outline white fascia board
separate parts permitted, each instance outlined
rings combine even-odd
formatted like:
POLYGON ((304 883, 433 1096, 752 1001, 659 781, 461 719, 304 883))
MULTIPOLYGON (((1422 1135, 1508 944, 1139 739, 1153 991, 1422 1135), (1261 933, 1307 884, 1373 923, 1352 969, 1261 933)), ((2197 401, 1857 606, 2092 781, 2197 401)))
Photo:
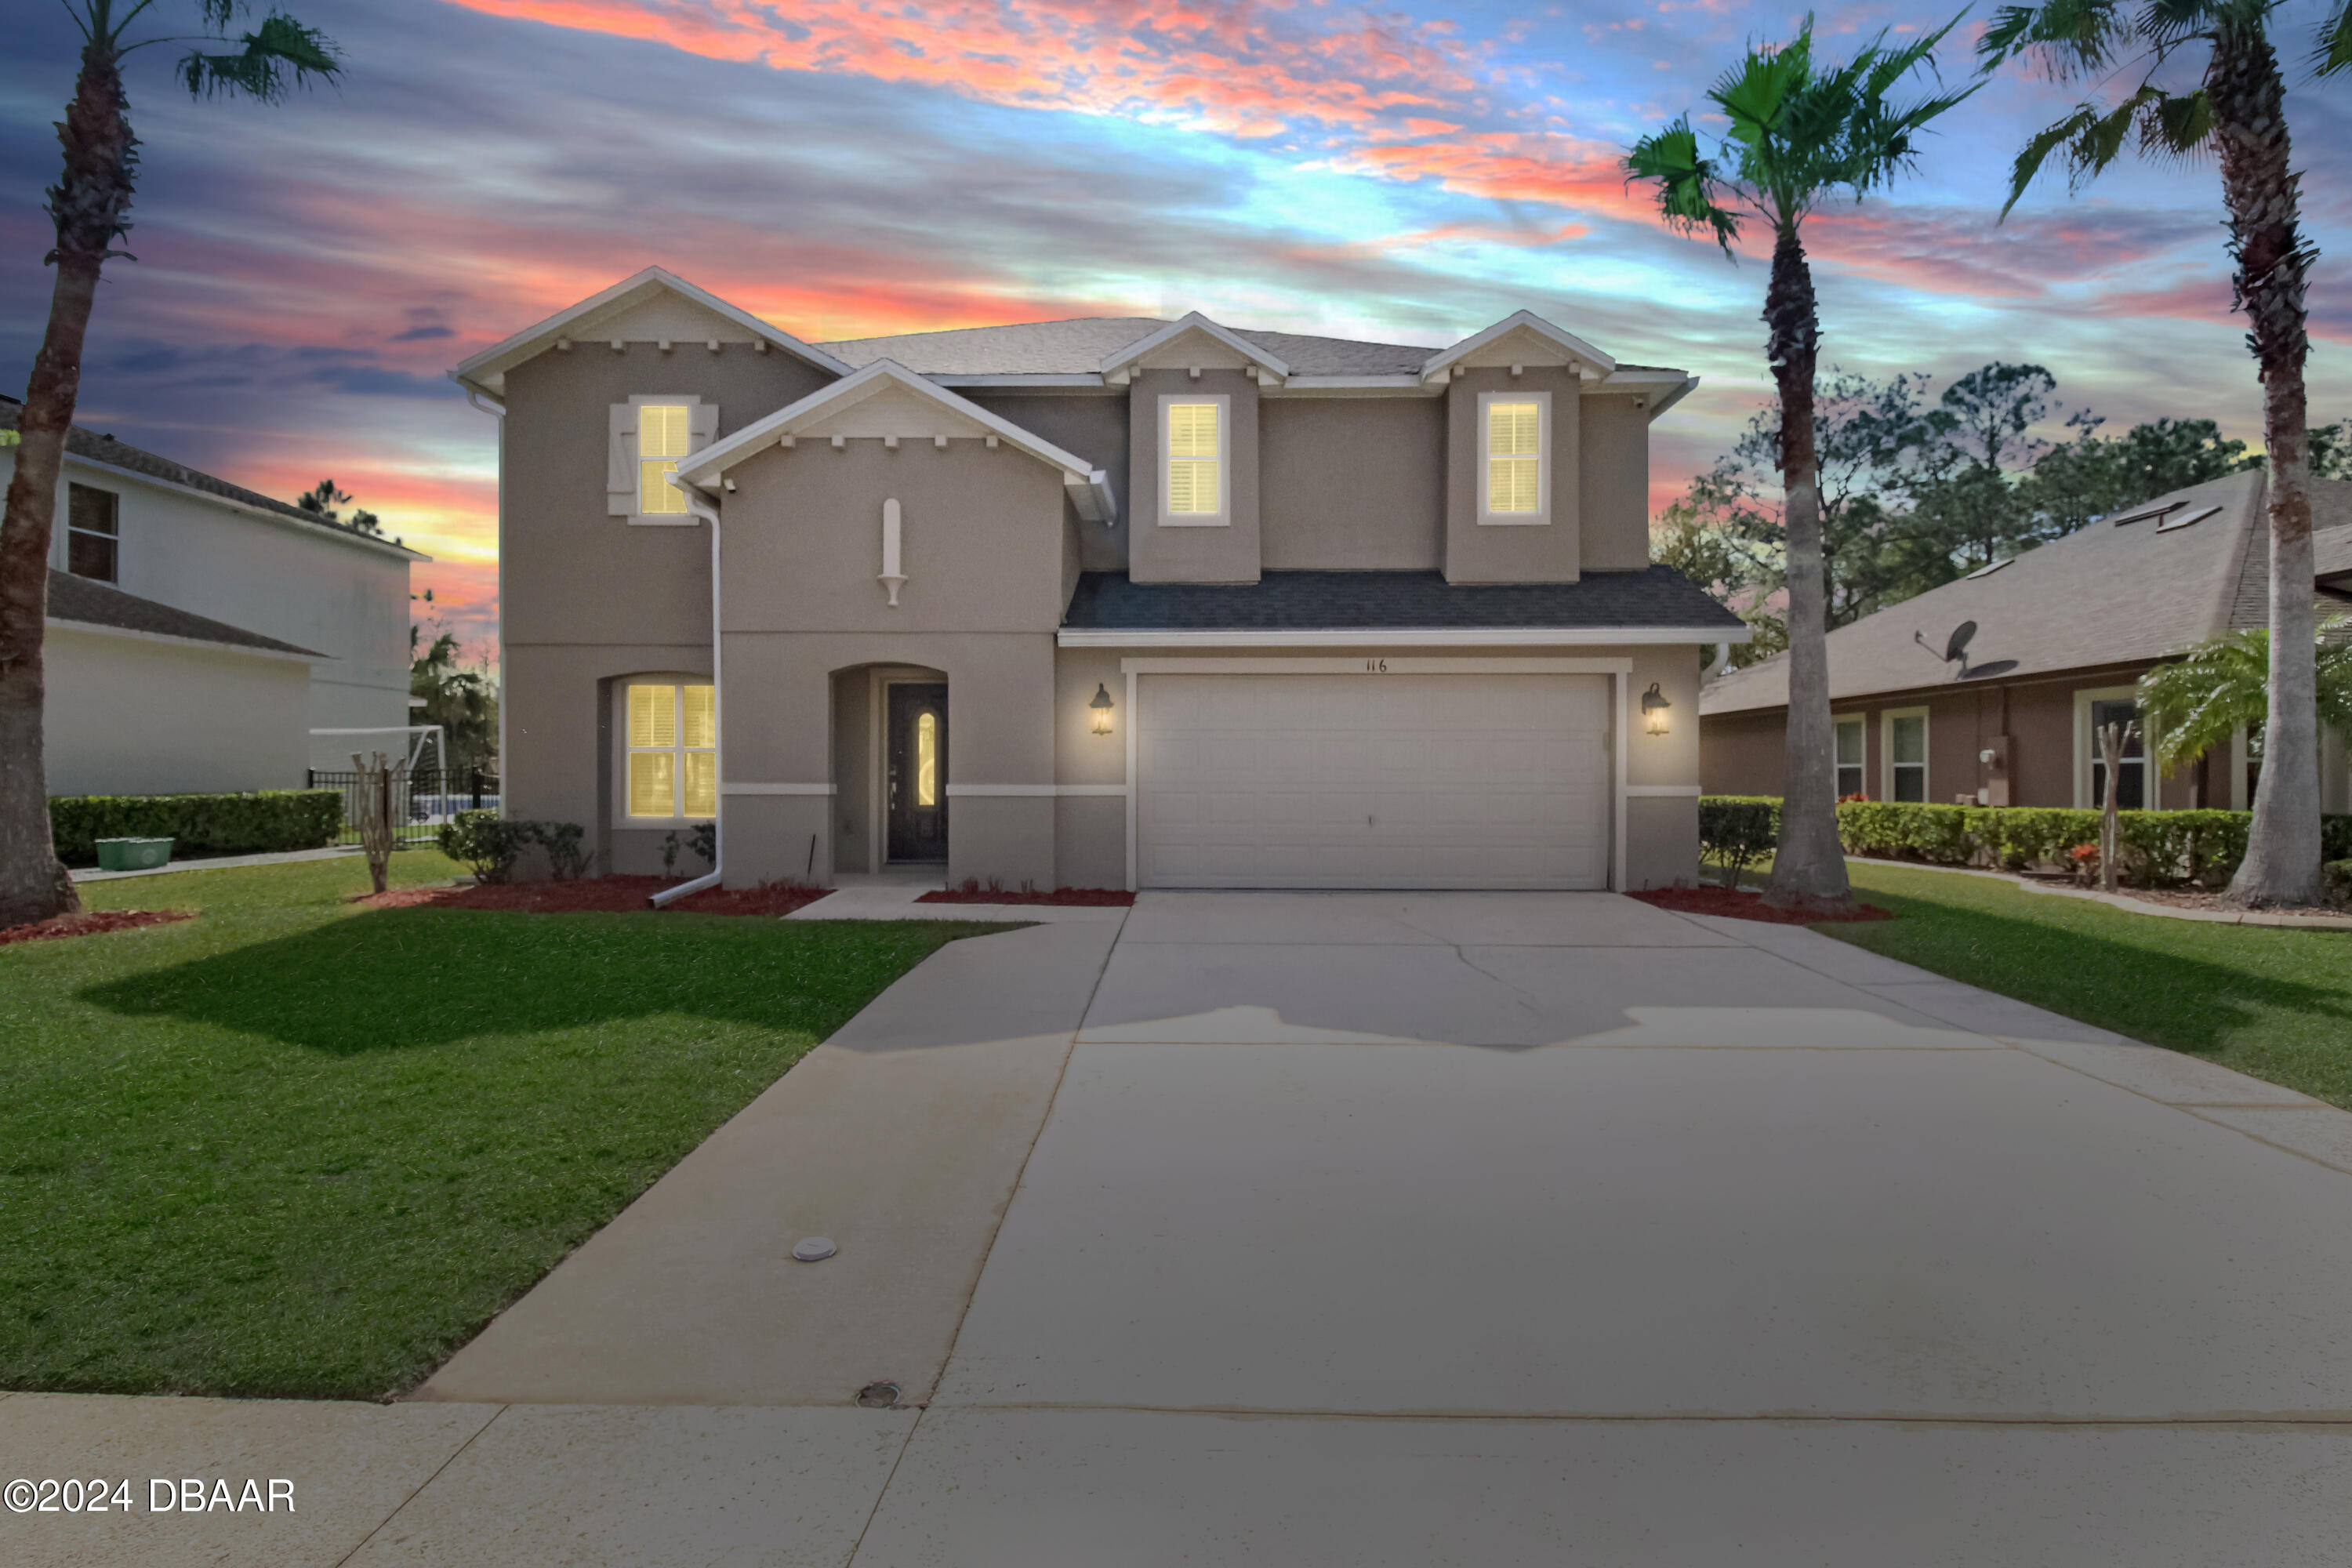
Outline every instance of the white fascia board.
POLYGON ((548 340, 571 334, 565 329, 608 307, 627 303, 658 289, 667 289, 731 321, 761 339, 834 375, 847 375, 850 368, 826 353, 659 267, 650 267, 466 360, 449 374, 462 385, 495 395, 502 395, 504 372, 535 355, 548 340))
POLYGON ((47 618, 47 628, 182 647, 195 647, 214 651, 308 665, 336 661, 334 656, 287 649, 271 649, 207 638, 190 637, 95 623, 89 623, 56 617, 47 618))
POLYGON ((414 562, 432 562, 430 556, 385 538, 368 535, 331 524, 294 517, 153 475, 83 457, 68 451, 63 459, 68 466, 184 496, 241 515, 414 562))
POLYGON ((1379 628, 1276 631, 1250 630, 1177 630, 1065 628, 1056 633, 1057 646, 1065 647, 1204 647, 1406 646, 1411 647, 1611 646, 1747 643, 1753 632, 1744 626, 1733 632, 1718 627, 1614 627, 1379 628))
POLYGON ((1444 387, 1426 383, 1418 374, 1395 374, 1318 375, 1294 375, 1279 385, 1262 387, 1261 396, 1333 395, 1432 396, 1442 395, 1444 387))
POLYGON ((1097 472, 1091 464, 887 358, 877 361, 709 446, 679 464, 677 478, 707 489, 725 469, 840 405, 860 401, 891 384, 904 387, 940 404, 1034 458, 1064 470, 1065 482, 1074 489, 1094 484, 1097 472))
POLYGON ((1189 331, 1200 331, 1273 374, 1287 378, 1290 373, 1285 362, 1195 311, 1107 355, 1099 365, 1105 376, 1132 364, 1140 358, 1189 331))
POLYGON ((1652 401, 1649 411, 1652 423, 1685 397, 1700 384, 1700 377, 1689 376, 1681 380, 1679 384, 1652 401))
POLYGON ((1615 372, 1616 361, 1594 346, 1524 309, 1477 333, 1433 355, 1423 365, 1421 373, 1425 379, 1451 367, 1454 363, 1512 331, 1525 329, 1545 339, 1570 355, 1590 363, 1606 374, 1615 372))

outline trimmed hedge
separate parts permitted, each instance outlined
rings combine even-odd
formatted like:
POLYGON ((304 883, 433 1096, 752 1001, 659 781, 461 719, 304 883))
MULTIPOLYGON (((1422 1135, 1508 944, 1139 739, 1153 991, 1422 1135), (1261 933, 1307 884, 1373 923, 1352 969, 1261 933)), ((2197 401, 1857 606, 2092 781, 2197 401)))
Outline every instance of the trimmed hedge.
POLYGON ((263 853, 320 847, 333 841, 342 824, 342 793, 337 789, 153 795, 54 796, 48 802, 56 854, 68 864, 95 864, 97 839, 103 837, 172 837, 175 852, 263 853))
MULTIPOLYGON (((2014 871, 2039 864, 2063 864, 2074 847, 2099 841, 2102 814, 2096 810, 1849 801, 1837 805, 1840 837, 1850 854, 1943 865, 1992 864, 2014 871)), ((2120 811, 2117 824, 2122 879, 2136 886, 2225 883, 2244 855, 2252 814, 2221 810, 2120 811)), ((1707 824, 1762 800, 1771 805, 1776 834, 1778 802, 1766 797, 1706 797, 1701 801, 1702 853, 1728 863, 1711 845, 1707 824)), ((2352 859, 2352 816, 2328 816, 2323 823, 2324 859, 2352 859)))

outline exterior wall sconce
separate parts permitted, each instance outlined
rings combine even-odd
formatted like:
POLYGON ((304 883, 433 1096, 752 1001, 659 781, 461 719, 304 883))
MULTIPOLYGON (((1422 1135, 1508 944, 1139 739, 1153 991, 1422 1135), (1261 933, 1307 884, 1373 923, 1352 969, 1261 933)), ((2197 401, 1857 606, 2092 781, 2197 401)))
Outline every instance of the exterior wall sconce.
POLYGON ((1646 725, 1646 732, 1653 736, 1662 736, 1669 732, 1667 714, 1672 706, 1670 700, 1663 696, 1659 683, 1654 681, 1642 696, 1640 705, 1646 725))
POLYGON ((1105 684, 1098 682, 1097 691, 1088 704, 1091 715, 1091 732, 1098 736, 1108 736, 1112 731, 1112 716, 1114 702, 1108 694, 1105 684))

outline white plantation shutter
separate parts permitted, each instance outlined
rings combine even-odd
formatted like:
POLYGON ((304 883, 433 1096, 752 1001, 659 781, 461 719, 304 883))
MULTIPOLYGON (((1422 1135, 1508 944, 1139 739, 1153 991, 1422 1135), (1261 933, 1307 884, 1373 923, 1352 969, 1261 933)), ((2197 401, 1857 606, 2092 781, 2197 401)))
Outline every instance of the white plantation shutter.
POLYGON ((1221 510, 1219 404, 1213 403, 1172 403, 1168 405, 1167 502, 1169 513, 1182 515, 1214 515, 1221 510))
POLYGON ((628 816, 670 819, 714 816, 717 811, 718 784, 715 688, 709 684, 631 684, 625 690, 626 794, 628 816))
POLYGON ((692 396, 667 398, 644 397, 610 406, 607 489, 610 516, 682 518, 689 511, 684 497, 668 479, 680 459, 705 447, 715 439, 719 409, 692 396))
POLYGON ((646 404, 637 405, 638 511, 644 515, 680 514, 688 510, 685 496, 667 480, 676 471, 677 460, 687 455, 689 432, 689 409, 683 404, 646 404))
POLYGON ((1540 507, 1540 406, 1538 403, 1488 403, 1488 511, 1492 513, 1533 513, 1540 507))

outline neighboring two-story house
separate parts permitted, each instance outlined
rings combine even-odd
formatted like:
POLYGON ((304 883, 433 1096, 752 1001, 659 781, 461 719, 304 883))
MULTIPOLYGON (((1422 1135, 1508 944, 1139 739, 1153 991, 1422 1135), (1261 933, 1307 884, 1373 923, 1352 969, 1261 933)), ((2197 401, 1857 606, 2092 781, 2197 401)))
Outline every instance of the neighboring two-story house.
POLYGON ((500 416, 504 786, 510 814, 585 824, 607 870, 657 870, 666 835, 717 818, 727 884, 867 876, 893 868, 1013 887, 1642 889, 1696 877, 1699 651, 1746 629, 1698 588, 1647 558, 1648 426, 1696 384, 1684 372, 1629 364, 1525 311, 1444 350, 1235 330, 1207 320, 1085 319, 821 344, 804 342, 660 269, 648 269, 465 362, 452 375, 500 416))
MULTIPOLYGON (((46 647, 45 755, 51 795, 180 793, 302 787, 308 768, 349 768, 349 753, 363 744, 397 752, 400 737, 313 734, 312 731, 394 730, 408 724, 409 566, 428 558, 392 540, 329 520, 77 425, 70 429, 57 492, 46 647)), ((0 397, 0 427, 15 428, 19 404, 0 397)), ((0 484, 14 468, 14 449, 0 447, 0 484)))

